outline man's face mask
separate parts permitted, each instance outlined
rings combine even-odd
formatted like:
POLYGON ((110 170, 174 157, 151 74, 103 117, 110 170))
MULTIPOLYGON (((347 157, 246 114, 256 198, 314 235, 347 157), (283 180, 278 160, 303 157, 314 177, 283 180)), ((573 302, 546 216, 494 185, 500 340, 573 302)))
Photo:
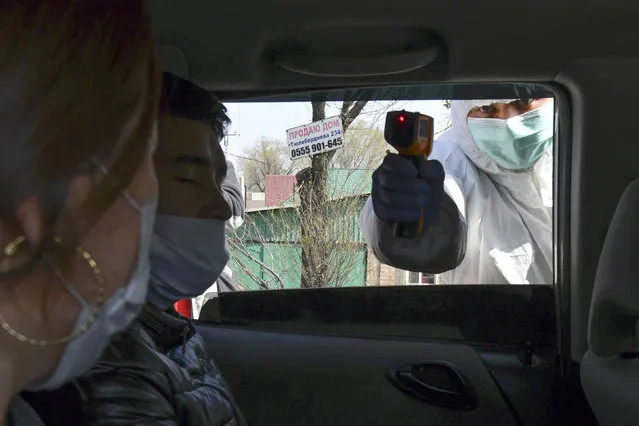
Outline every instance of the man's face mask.
POLYGON ((157 307, 167 309, 179 300, 199 296, 217 280, 230 257, 225 241, 225 221, 214 219, 201 219, 163 215, 157 215, 150 257, 151 277, 148 300, 157 307))
POLYGON ((508 119, 482 118, 469 117, 467 120, 469 129, 478 147, 500 166, 509 170, 522 170, 532 167, 544 154, 553 143, 553 125, 554 111, 553 104, 551 103, 540 108, 508 119))

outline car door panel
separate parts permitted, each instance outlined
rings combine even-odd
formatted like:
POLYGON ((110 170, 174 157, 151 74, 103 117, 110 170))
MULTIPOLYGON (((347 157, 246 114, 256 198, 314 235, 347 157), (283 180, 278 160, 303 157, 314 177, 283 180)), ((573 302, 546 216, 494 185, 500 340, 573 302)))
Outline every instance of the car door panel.
POLYGON ((516 425, 511 412, 481 358, 474 349, 466 345, 426 342, 366 339, 270 332, 209 325, 198 328, 206 341, 207 349, 223 372, 247 418, 255 424, 300 425, 305 424, 338 425, 420 425, 424 424, 451 425, 484 425, 493 423, 501 425, 516 425), (424 402, 400 392, 386 377, 388 368, 442 360, 454 365, 466 379, 478 400, 478 408, 472 411, 456 410, 424 402))
MULTIPOLYGON (((224 293, 208 302, 203 309, 199 329, 206 341, 207 349, 226 377, 248 419, 255 424, 420 425, 425 424, 450 425, 521 424, 537 425, 544 423, 555 364, 556 327, 552 286, 422 286, 418 287, 355 288, 224 293), (443 361, 458 371, 478 401, 475 409, 451 409, 404 392, 387 378, 390 369, 443 361)), ((440 388, 442 376, 427 376, 426 383, 440 388)))

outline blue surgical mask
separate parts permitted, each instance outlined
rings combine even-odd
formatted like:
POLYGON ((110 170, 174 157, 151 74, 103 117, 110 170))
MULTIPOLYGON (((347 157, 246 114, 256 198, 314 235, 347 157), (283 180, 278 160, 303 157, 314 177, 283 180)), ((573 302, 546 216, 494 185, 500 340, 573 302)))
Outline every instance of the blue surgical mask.
MULTIPOLYGON (((140 236, 137 263, 127 284, 118 290, 105 303, 94 322, 85 332, 69 342, 66 346, 60 361, 53 374, 45 380, 31 385, 27 390, 36 391, 55 389, 87 372, 98 360, 113 336, 127 328, 135 319, 146 302, 150 271, 149 262, 149 256, 157 203, 157 196, 153 196, 148 202, 141 206, 125 191, 124 196, 129 203, 140 215, 140 236)), ((78 331, 94 313, 94 308, 81 297, 70 282, 60 276, 62 282, 71 294, 82 307, 74 328, 74 332, 78 331)))
POLYGON ((538 109, 507 119, 479 118, 469 117, 467 121, 469 129, 477 146, 502 168, 510 170, 523 170, 531 167, 547 152, 553 141, 553 126, 554 110, 553 105, 549 104, 538 109))
POLYGON ((225 221, 214 219, 201 219, 162 215, 157 215, 150 258, 151 264, 151 285, 149 291, 148 301, 161 309, 168 309, 178 300, 191 298, 199 296, 216 281, 230 257, 228 248, 225 243, 225 221))

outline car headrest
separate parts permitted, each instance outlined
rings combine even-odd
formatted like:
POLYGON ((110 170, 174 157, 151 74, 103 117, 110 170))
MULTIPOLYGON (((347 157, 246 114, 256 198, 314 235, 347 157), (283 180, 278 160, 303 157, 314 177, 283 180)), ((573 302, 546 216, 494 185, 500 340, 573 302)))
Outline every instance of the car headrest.
POLYGON ((639 178, 627 187, 619 202, 608 231, 601 254, 595 280, 589 320, 588 341, 590 348, 595 355, 604 357, 639 351, 637 321, 639 317, 639 178))

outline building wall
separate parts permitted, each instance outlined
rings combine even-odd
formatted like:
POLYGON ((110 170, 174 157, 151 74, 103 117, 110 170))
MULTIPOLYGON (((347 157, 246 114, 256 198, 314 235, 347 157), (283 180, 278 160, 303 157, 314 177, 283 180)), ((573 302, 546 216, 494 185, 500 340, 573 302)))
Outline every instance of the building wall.
MULTIPOLYGON (((366 285, 371 286, 411 285, 408 279, 408 272, 385 264, 379 261, 369 248, 367 251, 367 260, 366 285)), ((421 274, 422 284, 426 284, 426 280, 436 285, 437 281, 437 277, 429 274, 421 274)), ((414 286, 416 283, 412 283, 414 286)))
POLYGON ((371 286, 386 286, 397 285, 396 280, 396 269, 379 261, 370 248, 367 251, 367 268, 366 285, 371 286))
MULTIPOLYGON (((228 237, 231 247, 231 253, 235 280, 239 285, 248 290, 291 288, 299 288, 301 284, 301 257, 299 217, 295 208, 278 208, 249 212, 245 216, 244 224, 228 237)), ((343 210, 343 206, 338 203, 329 207, 328 214, 335 219, 327 231, 337 246, 330 249, 333 254, 330 267, 333 273, 339 272, 341 279, 329 281, 329 286, 387 286, 408 284, 408 273, 380 262, 366 245, 358 225, 358 221, 360 205, 343 210)), ((358 203, 362 205, 366 200, 362 197, 358 203)))
MULTIPOLYGON (((301 283, 301 257, 299 216, 295 207, 288 207, 251 211, 247 211, 243 225, 228 237, 231 247, 231 255, 234 261, 234 273, 237 283, 248 290, 287 288, 299 288, 301 283)), ((326 212, 332 220, 327 233, 337 245, 331 249, 334 253, 331 265, 332 270, 341 272, 342 279, 329 283, 330 286, 387 286, 408 284, 408 273, 380 262, 367 247, 359 226, 359 214, 365 203, 367 194, 349 199, 331 201, 326 212)))
MULTIPOLYGON (((289 288, 299 288, 301 284, 301 254, 299 217, 296 208, 275 208, 259 211, 250 211, 245 214, 243 225, 233 233, 227 236, 230 244, 234 275, 236 282, 247 290, 289 288)), ((328 204, 327 215, 331 218, 330 225, 326 231, 331 243, 329 265, 329 286, 366 286, 366 247, 358 225, 359 213, 365 201, 363 196, 328 204), (331 280, 331 276, 340 277, 331 280)))
MULTIPOLYGON (((232 255, 233 263, 233 274, 235 282, 247 290, 259 290, 292 289, 301 287, 301 275, 302 271, 301 258, 301 247, 297 244, 271 243, 248 243, 240 250, 235 250, 232 255)), ((329 287, 364 286, 366 254, 364 248, 358 249, 348 248, 343 250, 337 249, 333 250, 329 267, 329 276, 339 276, 339 279, 329 281, 329 287)))
POLYGON ((395 278, 395 272, 396 268, 390 266, 382 263, 381 266, 381 271, 379 285, 387 286, 398 285, 395 278))
POLYGON ((265 178, 265 207, 271 207, 278 206, 291 197, 295 191, 296 179, 296 175, 267 175, 265 178))
MULTIPOLYGON (((253 241, 298 243, 300 239, 300 230, 299 217, 295 207, 288 207, 284 208, 275 208, 249 211, 245 214, 244 223, 238 235, 243 240, 249 242, 253 241)), ((359 228, 359 216, 366 200, 365 196, 360 197, 354 197, 346 201, 330 202, 327 207, 327 217, 331 219, 326 233, 331 239, 340 243, 346 243, 365 244, 364 238, 359 228)))
POLYGON ((265 197, 265 193, 259 192, 249 192, 246 194, 245 205, 245 210, 250 211, 256 209, 264 208, 266 205, 265 197))

